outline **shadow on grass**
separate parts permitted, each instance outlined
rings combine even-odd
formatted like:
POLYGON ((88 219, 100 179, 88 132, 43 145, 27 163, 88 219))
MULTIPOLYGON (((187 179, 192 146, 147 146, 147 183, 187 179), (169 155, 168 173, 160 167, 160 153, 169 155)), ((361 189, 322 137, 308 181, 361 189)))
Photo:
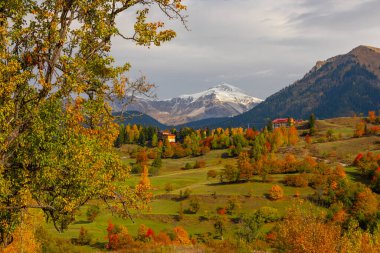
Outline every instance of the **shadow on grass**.
POLYGON ((90 245, 93 249, 94 248, 101 250, 104 250, 106 248, 106 244, 108 243, 102 242, 97 242, 90 245))
POLYGON ((228 182, 218 182, 205 184, 208 186, 212 186, 229 185, 233 185, 242 184, 250 182, 261 182, 263 181, 252 179, 254 180, 243 180, 228 182))
POLYGON ((351 178, 352 178, 353 181, 362 183, 366 185, 370 184, 371 183, 370 180, 362 176, 360 172, 356 171, 346 171, 346 174, 351 178))
POLYGON ((79 220, 81 221, 77 221, 72 224, 80 225, 83 224, 87 224, 91 223, 91 221, 79 220))

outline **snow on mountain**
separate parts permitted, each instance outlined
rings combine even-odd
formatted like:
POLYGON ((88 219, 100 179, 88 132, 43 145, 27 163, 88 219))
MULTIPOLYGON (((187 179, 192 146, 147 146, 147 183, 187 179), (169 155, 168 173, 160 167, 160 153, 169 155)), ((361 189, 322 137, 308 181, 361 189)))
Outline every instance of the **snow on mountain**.
MULTIPOLYGON (((229 84, 223 83, 204 91, 198 93, 179 96, 171 99, 159 100, 158 99, 154 100, 139 98, 136 102, 128 106, 127 110, 139 111, 152 117, 167 125, 177 125, 189 122, 208 118, 229 117, 235 116, 251 109, 264 100, 247 95, 240 89, 229 84)), ((121 101, 112 103, 115 112, 121 108, 121 101)))

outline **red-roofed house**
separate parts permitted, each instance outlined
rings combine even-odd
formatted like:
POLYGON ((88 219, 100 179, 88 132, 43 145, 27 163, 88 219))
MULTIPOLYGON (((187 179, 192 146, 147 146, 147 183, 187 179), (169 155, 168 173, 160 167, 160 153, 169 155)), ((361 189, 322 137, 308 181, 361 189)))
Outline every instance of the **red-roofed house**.
POLYGON ((167 131, 163 131, 159 133, 159 138, 164 141, 166 139, 168 139, 169 143, 175 143, 176 141, 176 135, 171 133, 172 132, 167 131))
POLYGON ((272 122, 273 129, 281 127, 289 127, 295 124, 295 120, 292 118, 277 118, 278 119, 274 119, 272 122))

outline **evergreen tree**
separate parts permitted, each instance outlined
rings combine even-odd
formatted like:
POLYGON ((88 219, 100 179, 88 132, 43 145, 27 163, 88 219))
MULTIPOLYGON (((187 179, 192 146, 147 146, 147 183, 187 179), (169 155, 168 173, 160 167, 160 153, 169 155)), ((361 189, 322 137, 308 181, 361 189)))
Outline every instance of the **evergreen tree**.
POLYGON ((313 114, 310 115, 309 124, 309 135, 311 136, 315 135, 316 131, 315 122, 315 115, 313 114))
POLYGON ((151 143, 152 147, 157 147, 158 145, 158 138, 156 133, 154 133, 152 137, 152 142, 151 143))

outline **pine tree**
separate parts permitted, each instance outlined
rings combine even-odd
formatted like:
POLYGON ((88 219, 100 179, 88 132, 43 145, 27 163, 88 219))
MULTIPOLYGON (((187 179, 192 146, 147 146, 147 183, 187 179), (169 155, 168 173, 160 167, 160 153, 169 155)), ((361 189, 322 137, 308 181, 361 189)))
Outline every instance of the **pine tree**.
POLYGON ((309 135, 311 136, 315 135, 316 131, 315 122, 315 115, 313 114, 310 115, 309 124, 309 135))

